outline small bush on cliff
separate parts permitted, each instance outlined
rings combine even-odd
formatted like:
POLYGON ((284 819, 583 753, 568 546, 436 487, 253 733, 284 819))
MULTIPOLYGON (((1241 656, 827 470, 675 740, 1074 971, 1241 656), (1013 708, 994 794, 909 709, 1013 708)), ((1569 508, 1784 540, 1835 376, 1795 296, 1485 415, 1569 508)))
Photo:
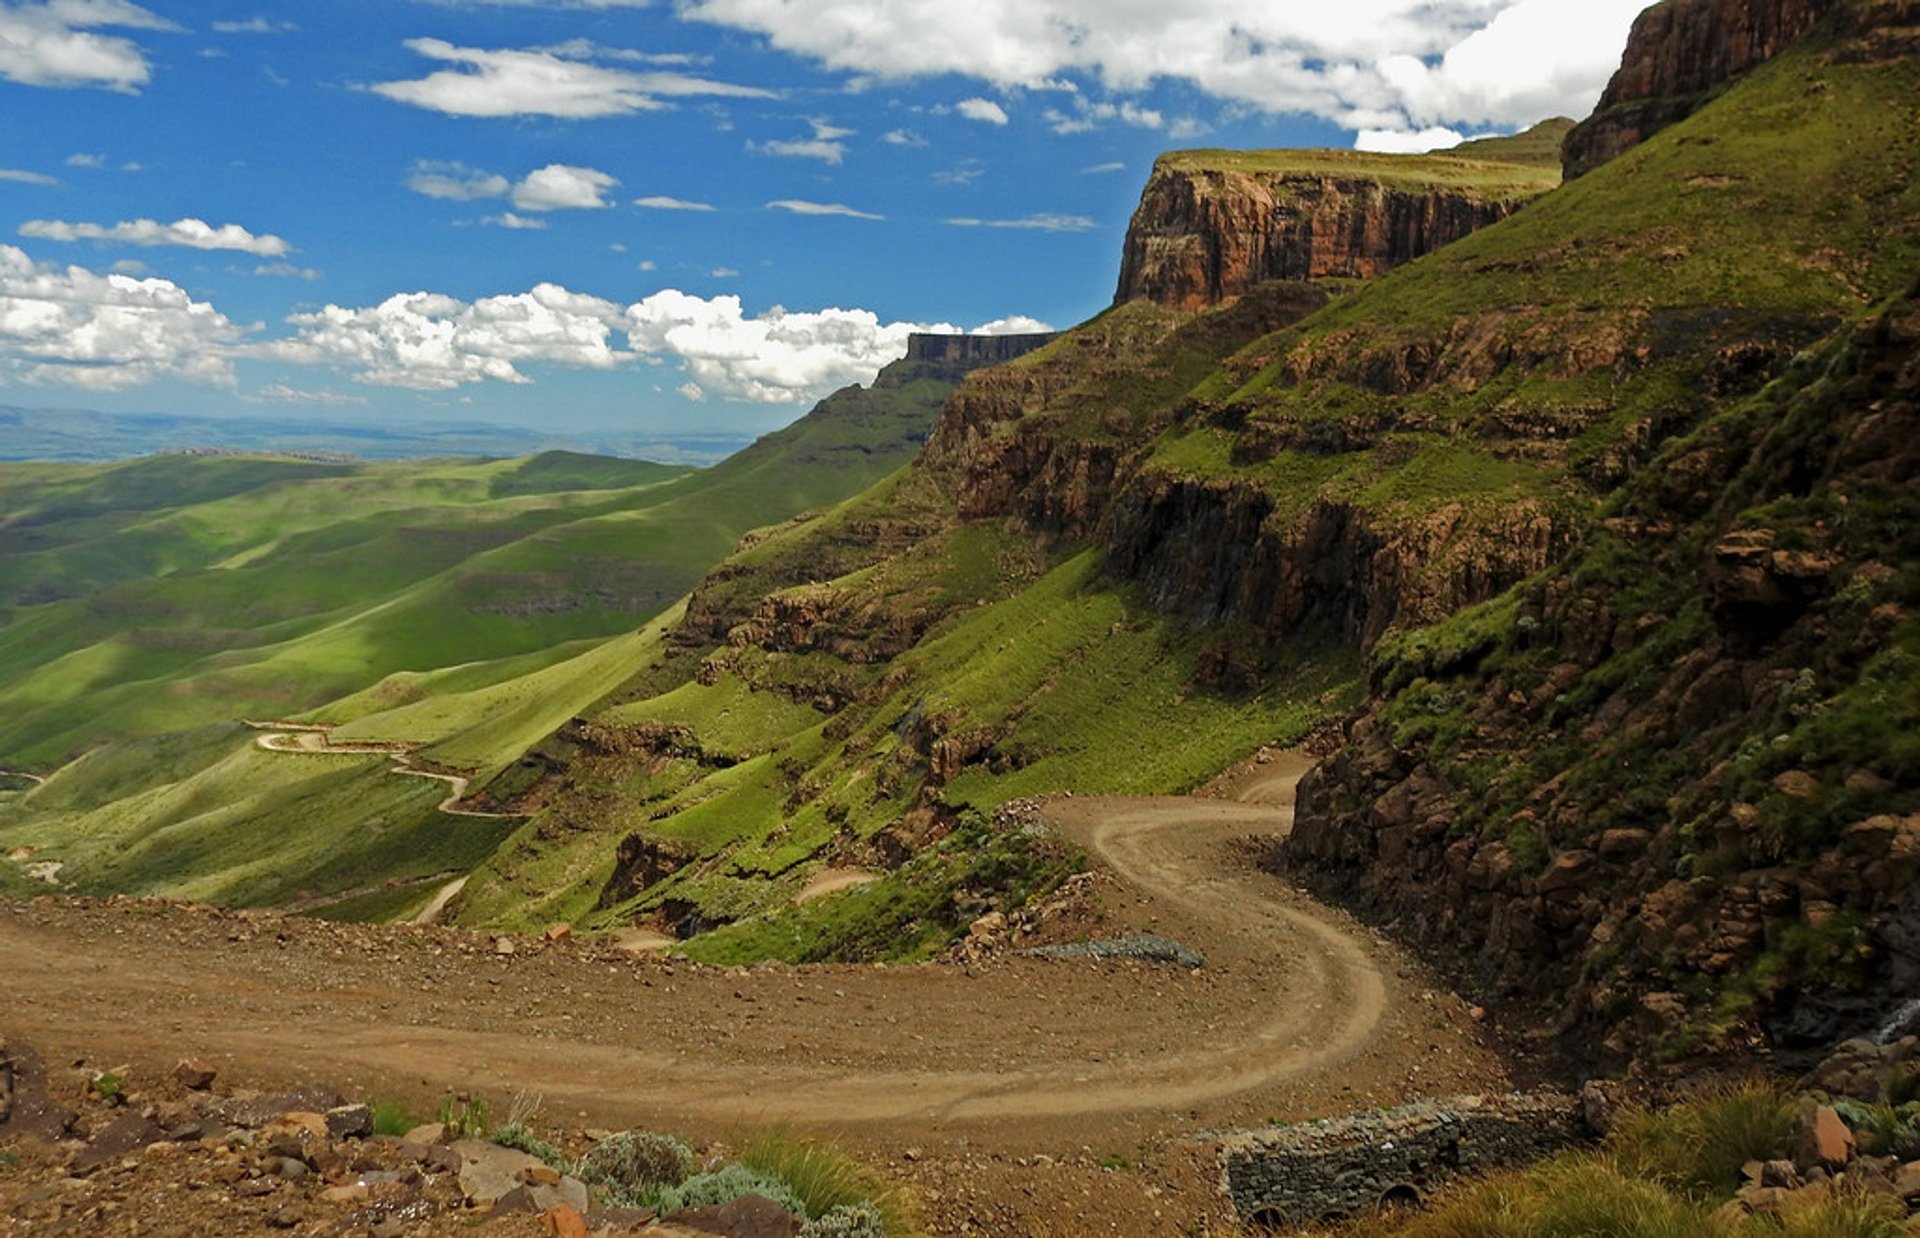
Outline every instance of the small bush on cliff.
POLYGON ((422 1124, 422 1120, 403 1101, 377 1099, 370 1102, 370 1108, 374 1134, 399 1137, 422 1124))

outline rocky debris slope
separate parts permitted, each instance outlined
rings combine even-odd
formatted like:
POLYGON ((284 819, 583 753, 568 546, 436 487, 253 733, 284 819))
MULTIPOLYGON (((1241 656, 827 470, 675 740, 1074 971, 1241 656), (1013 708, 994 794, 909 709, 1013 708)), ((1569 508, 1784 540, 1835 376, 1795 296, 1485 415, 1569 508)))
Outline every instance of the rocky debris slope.
POLYGON ((274 1092, 216 1087, 220 1073, 207 1063, 187 1058, 167 1078, 139 1079, 124 1067, 102 1072, 83 1063, 51 1072, 30 1046, 0 1043, 0 1231, 47 1234, 119 1228, 156 1235, 277 1232, 384 1237, 464 1234, 485 1223, 488 1234, 578 1238, 634 1234, 662 1238, 880 1238, 879 1212, 850 1205, 830 1208, 812 1222, 786 1183, 730 1167, 725 1146, 711 1145, 700 1158, 681 1140, 642 1132, 566 1131, 549 1141, 532 1133, 523 1115, 492 1125, 478 1100, 448 1095, 439 1121, 413 1123, 403 1132, 375 1133, 376 1117, 388 1124, 404 1112, 398 1105, 349 1102, 323 1083, 274 1092), (657 1208, 631 1206, 633 1190, 673 1187, 657 1208))
POLYGON ((1262 281, 1369 279, 1500 220, 1559 182, 1557 172, 1539 167, 1432 156, 1391 160, 1345 151, 1232 152, 1194 151, 1163 155, 1157 162, 1127 233, 1115 303, 1144 298, 1169 309, 1191 311, 1238 297, 1262 281))
POLYGON ((1346 746, 1301 783, 1297 829, 1276 856, 1280 866, 1449 956, 1486 992, 1544 1003, 1549 1026, 1617 1059, 1709 1049, 1812 1048, 1895 1024, 1920 990, 1920 762, 1913 747, 1920 688, 1920 591, 1920 287, 1747 402, 1668 448, 1571 562, 1484 609, 1387 647, 1372 672, 1377 699, 1348 725, 1346 746))

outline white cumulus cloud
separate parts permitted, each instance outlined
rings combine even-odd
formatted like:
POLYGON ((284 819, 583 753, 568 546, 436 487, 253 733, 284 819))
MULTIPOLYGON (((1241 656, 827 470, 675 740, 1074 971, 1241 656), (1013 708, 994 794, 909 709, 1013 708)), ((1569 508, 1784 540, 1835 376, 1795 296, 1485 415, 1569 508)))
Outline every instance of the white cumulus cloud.
POLYGON ((977 121, 1003 126, 1009 123, 1008 113, 998 104, 985 98, 973 97, 960 101, 954 108, 964 117, 977 121))
POLYGON ((173 23, 126 0, 48 0, 44 3, 10 3, 0 0, 0 78, 35 87, 96 87, 133 94, 150 80, 151 68, 143 50, 131 38, 97 33, 101 27, 161 31, 178 30, 173 23))
POLYGON ((628 326, 635 351, 677 357, 698 392, 737 402, 784 404, 817 400, 849 383, 870 381, 880 368, 905 355, 907 338, 918 330, 954 331, 953 327, 881 322, 870 310, 833 308, 795 313, 777 307, 760 316, 747 315, 738 296, 718 296, 708 300, 669 288, 629 307, 628 326))
MULTIPOLYGON (((1078 79, 1121 97, 1166 80, 1183 83, 1224 102, 1275 112, 1313 114, 1352 129, 1414 131, 1435 126, 1518 125, 1555 113, 1584 115, 1616 66, 1631 22, 1647 0, 1353 0, 1333 6, 1287 0, 980 0, 960 6, 905 0, 681 0, 682 16, 764 35, 776 46, 846 72, 888 79, 960 74, 1003 88, 1055 88, 1078 79)), ((1146 125, 1148 116, 1099 115, 1058 109, 1054 126, 1068 132, 1111 118, 1146 125)))
POLYGON ((590 44, 559 49, 495 50, 462 47, 438 38, 415 38, 404 45, 423 56, 452 65, 420 79, 374 84, 371 89, 387 98, 452 115, 486 117, 537 115, 579 119, 625 115, 666 107, 665 99, 706 96, 745 98, 770 98, 772 92, 665 70, 636 72, 592 62, 590 44))
MULTIPOLYGON (((680 392, 691 399, 773 404, 808 404, 852 382, 870 382, 879 369, 905 355, 908 337, 915 332, 957 333, 962 329, 945 323, 884 322, 870 310, 833 308, 796 312, 779 307, 750 315, 737 296, 702 297, 668 288, 627 306, 544 282, 528 292, 469 301, 427 291, 399 294, 371 307, 331 306, 290 317, 293 337, 249 347, 246 354, 287 363, 333 367, 361 383, 421 390, 449 390, 481 382, 527 383, 529 366, 606 370, 633 363, 679 368, 686 380, 680 392)), ((990 334, 1048 331, 1047 325, 1029 317, 1012 315, 975 329, 990 334)))
MULTIPOLYGON (((545 212, 563 209, 602 209, 613 205, 604 195, 620 182, 607 173, 587 167, 554 163, 531 172, 517 182, 498 174, 457 162, 418 160, 406 183, 410 189, 425 196, 452 201, 507 199, 520 211, 545 212)), ((524 220, 510 212, 491 221, 505 226, 543 227, 541 222, 524 220)))
POLYGON ((545 212, 562 209, 599 209, 610 206, 603 195, 620 182, 606 173, 590 168, 556 163, 535 170, 514 187, 511 197, 513 204, 521 210, 545 212))
POLYGON ((1355 149, 1369 152, 1403 154, 1419 154, 1456 146, 1466 139, 1459 131, 1443 126, 1437 126, 1415 131, 1384 129, 1365 129, 1357 132, 1354 143, 1355 149))
POLYGON ((478 381, 530 382, 519 367, 531 363, 606 370, 628 359, 613 339, 622 311, 617 304, 544 282, 526 293, 490 297, 472 302, 430 292, 397 294, 375 306, 352 309, 330 304, 317 311, 290 317, 296 336, 263 347, 264 354, 283 361, 340 366, 365 383, 423 390, 449 390, 478 381))
POLYGON ((117 390, 168 377, 220 386, 234 381, 230 359, 247 332, 207 303, 194 301, 185 290, 168 280, 92 272, 80 267, 36 263, 16 246, 0 245, 0 383, 56 384, 96 390, 117 390))
POLYGON ((167 224, 144 218, 108 226, 53 220, 31 220, 19 227, 20 236, 62 242, 87 241, 142 246, 175 246, 208 251, 237 251, 263 257, 279 257, 291 252, 293 247, 285 240, 272 234, 257 235, 237 224, 211 225, 200 219, 188 217, 167 224))

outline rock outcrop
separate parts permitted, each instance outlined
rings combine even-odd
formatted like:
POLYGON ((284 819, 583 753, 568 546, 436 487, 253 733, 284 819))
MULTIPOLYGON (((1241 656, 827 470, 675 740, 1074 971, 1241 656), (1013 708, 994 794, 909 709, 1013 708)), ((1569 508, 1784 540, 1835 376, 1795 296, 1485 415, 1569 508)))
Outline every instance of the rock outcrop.
POLYGON ((1262 281, 1372 278, 1502 219, 1559 182, 1557 170, 1522 164, 1492 163, 1446 156, 1381 156, 1342 151, 1235 152, 1195 151, 1164 155, 1157 163, 1126 235, 1116 304, 1142 297, 1174 310, 1192 310, 1237 297, 1262 281))

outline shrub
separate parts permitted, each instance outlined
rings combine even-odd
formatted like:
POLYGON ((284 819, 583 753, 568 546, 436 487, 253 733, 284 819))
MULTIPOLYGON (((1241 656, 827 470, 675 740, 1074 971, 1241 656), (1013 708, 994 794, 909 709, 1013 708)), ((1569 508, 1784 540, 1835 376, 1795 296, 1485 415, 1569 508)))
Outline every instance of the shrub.
POLYGON ((1709 1219, 1709 1206, 1671 1191, 1656 1182, 1633 1178, 1608 1156, 1579 1154, 1551 1161, 1532 1170, 1492 1177, 1393 1232, 1405 1238, 1721 1238, 1709 1219))
POLYGON ((535 1157, 561 1173, 569 1173, 570 1159, 555 1145, 538 1137, 523 1123, 511 1122, 493 1128, 487 1138, 496 1145, 524 1152, 535 1157))
POLYGON ((805 1216, 805 1206, 786 1183, 734 1162, 716 1171, 694 1175, 677 1185, 661 1187, 647 1205, 666 1215, 685 1207, 717 1206, 747 1195, 760 1195, 798 1215, 805 1216))
POLYGON ((598 1142, 581 1160, 575 1172, 582 1181, 601 1188, 611 1202, 624 1207, 645 1207, 661 1190, 681 1184, 691 1171, 694 1158, 691 1148, 678 1138, 647 1131, 625 1131, 598 1142))
POLYGON ((854 1205, 837 1205, 808 1223, 800 1230, 799 1238, 886 1238, 889 1232, 886 1221, 878 1207, 869 1201, 854 1205))
POLYGON ((477 1138, 485 1136, 490 1126, 487 1104, 478 1098, 458 1098, 449 1092, 443 1099, 435 1116, 435 1121, 443 1125, 450 1133, 461 1138, 477 1138))
POLYGON ((1906 1220, 1906 1210, 1896 1198, 1858 1194, 1838 1194, 1812 1204, 1787 1210, 1780 1220, 1780 1229, 1755 1232, 1778 1234, 1785 1238, 1898 1238, 1916 1233, 1916 1227, 1906 1220))

